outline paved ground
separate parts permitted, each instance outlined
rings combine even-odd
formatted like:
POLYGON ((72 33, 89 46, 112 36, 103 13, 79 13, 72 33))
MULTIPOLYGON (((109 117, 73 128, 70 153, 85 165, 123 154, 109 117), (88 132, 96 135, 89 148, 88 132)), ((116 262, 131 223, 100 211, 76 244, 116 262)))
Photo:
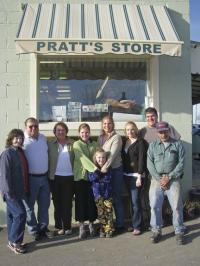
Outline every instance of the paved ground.
POLYGON ((32 266, 30 265, 39 266, 59 266, 63 265, 72 266, 81 266, 85 265, 90 266, 123 266, 158 266, 200 266, 200 217, 191 221, 186 222, 189 231, 185 238, 185 245, 181 246, 177 246, 175 240, 172 227, 171 226, 163 228, 163 240, 158 244, 152 244, 150 241, 151 232, 145 232, 141 235, 137 237, 128 232, 110 239, 104 239, 96 238, 79 241, 77 238, 77 231, 72 237, 67 237, 63 236, 42 242, 33 242, 30 236, 26 234, 25 241, 30 243, 28 254, 22 255, 16 255, 6 247, 7 239, 6 241, 7 233, 5 227, 0 233, 0 265, 5 266, 9 265, 32 266))

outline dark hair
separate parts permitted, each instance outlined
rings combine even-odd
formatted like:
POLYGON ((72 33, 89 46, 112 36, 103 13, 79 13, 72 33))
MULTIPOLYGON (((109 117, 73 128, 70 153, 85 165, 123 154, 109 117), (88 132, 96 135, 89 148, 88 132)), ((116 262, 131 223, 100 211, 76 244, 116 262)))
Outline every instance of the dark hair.
POLYGON ((158 118, 158 114, 156 108, 152 107, 149 107, 145 109, 145 117, 147 113, 154 113, 158 118))
POLYGON ((101 148, 97 148, 93 156, 93 161, 96 166, 99 167, 99 166, 96 160, 96 154, 99 153, 105 153, 106 155, 106 160, 108 158, 108 154, 105 150, 101 148))
POLYGON ((81 129, 86 128, 90 133, 90 127, 87 123, 84 123, 80 124, 80 125, 78 129, 79 134, 81 130, 81 129))
POLYGON ((37 119, 33 117, 30 117, 26 119, 25 121, 25 125, 26 127, 28 122, 33 122, 38 124, 38 120, 37 119))
MULTIPOLYGON (((6 140, 6 148, 10 147, 12 144, 13 139, 16 137, 17 137, 21 136, 24 142, 24 134, 22 130, 18 129, 12 129, 9 133, 6 140)), ((22 143, 23 145, 23 142, 22 143)))
POLYGON ((57 127, 60 126, 65 129, 67 135, 68 131, 68 129, 67 125, 63 122, 57 122, 54 127, 53 130, 54 135, 56 132, 57 127))

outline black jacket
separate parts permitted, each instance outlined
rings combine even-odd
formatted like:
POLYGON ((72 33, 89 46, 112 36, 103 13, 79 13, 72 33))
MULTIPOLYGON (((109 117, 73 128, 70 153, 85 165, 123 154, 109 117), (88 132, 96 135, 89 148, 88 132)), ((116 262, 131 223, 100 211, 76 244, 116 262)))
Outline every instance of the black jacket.
POLYGON ((124 150, 127 138, 124 138, 123 140, 122 153, 122 157, 124 172, 127 173, 137 173, 142 174, 146 172, 147 172, 147 154, 148 144, 144 139, 140 138, 137 139, 137 141, 130 145, 127 152, 124 150))

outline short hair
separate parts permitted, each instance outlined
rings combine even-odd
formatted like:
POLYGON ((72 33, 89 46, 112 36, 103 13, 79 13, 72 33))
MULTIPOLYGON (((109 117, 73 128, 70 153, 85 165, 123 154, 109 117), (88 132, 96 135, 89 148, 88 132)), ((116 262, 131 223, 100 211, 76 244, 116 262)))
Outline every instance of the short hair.
POLYGON ((138 136, 138 131, 139 131, 137 126, 133 121, 129 121, 125 124, 124 133, 125 131, 125 136, 127 136, 126 133, 126 128, 128 124, 129 126, 129 124, 133 126, 136 137, 138 136))
POLYGON ((87 123, 83 123, 79 125, 78 131, 80 134, 80 131, 84 128, 86 128, 90 133, 90 127, 87 123))
POLYGON ((96 166, 98 166, 98 164, 96 160, 96 155, 99 153, 105 153, 106 157, 106 161, 108 157, 108 153, 102 148, 97 148, 93 156, 93 161, 96 166))
POLYGON ((27 123, 30 122, 36 123, 39 124, 38 120, 37 119, 33 117, 30 117, 26 119, 25 122, 25 126, 27 126, 27 123))
MULTIPOLYGON (((24 142, 24 132, 20 129, 12 129, 8 134, 6 141, 6 145, 5 147, 7 148, 11 146, 12 146, 12 142, 15 137, 17 137, 21 136, 24 142)), ((23 145, 23 142, 22 143, 23 145)))
POLYGON ((145 109, 145 117, 147 113, 154 113, 158 118, 158 114, 156 108, 152 107, 149 107, 145 109))
POLYGON ((57 127, 60 126, 65 129, 67 135, 68 131, 68 126, 63 122, 57 122, 54 127, 53 130, 54 135, 56 132, 57 127))
MULTIPOLYGON (((115 123, 113 117, 109 115, 105 115, 102 119, 101 121, 103 126, 103 121, 107 119, 113 124, 113 131, 115 127, 115 123)), ((102 128, 103 132, 104 132, 104 131, 102 128)))

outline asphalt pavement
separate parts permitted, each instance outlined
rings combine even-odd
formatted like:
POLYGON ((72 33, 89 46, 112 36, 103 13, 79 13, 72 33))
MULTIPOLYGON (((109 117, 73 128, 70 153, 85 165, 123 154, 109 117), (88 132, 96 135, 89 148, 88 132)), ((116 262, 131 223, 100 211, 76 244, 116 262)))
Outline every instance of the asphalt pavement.
POLYGON ((151 232, 149 231, 143 233, 139 236, 134 236, 129 231, 109 239, 100 239, 99 237, 89 238, 80 241, 78 238, 78 232, 77 228, 74 228, 74 234, 70 236, 61 236, 39 242, 34 241, 31 236, 26 233, 25 236, 25 242, 29 243, 28 252, 23 255, 15 255, 7 246, 7 232, 5 227, 0 232, 0 265, 5 266, 19 265, 22 266, 65 266, 63 265, 72 266, 105 266, 163 266, 200 266, 200 217, 193 220, 186 222, 188 232, 185 236, 185 244, 182 246, 178 246, 175 240, 172 226, 164 227, 162 240, 156 244, 152 244, 150 240, 151 232))

